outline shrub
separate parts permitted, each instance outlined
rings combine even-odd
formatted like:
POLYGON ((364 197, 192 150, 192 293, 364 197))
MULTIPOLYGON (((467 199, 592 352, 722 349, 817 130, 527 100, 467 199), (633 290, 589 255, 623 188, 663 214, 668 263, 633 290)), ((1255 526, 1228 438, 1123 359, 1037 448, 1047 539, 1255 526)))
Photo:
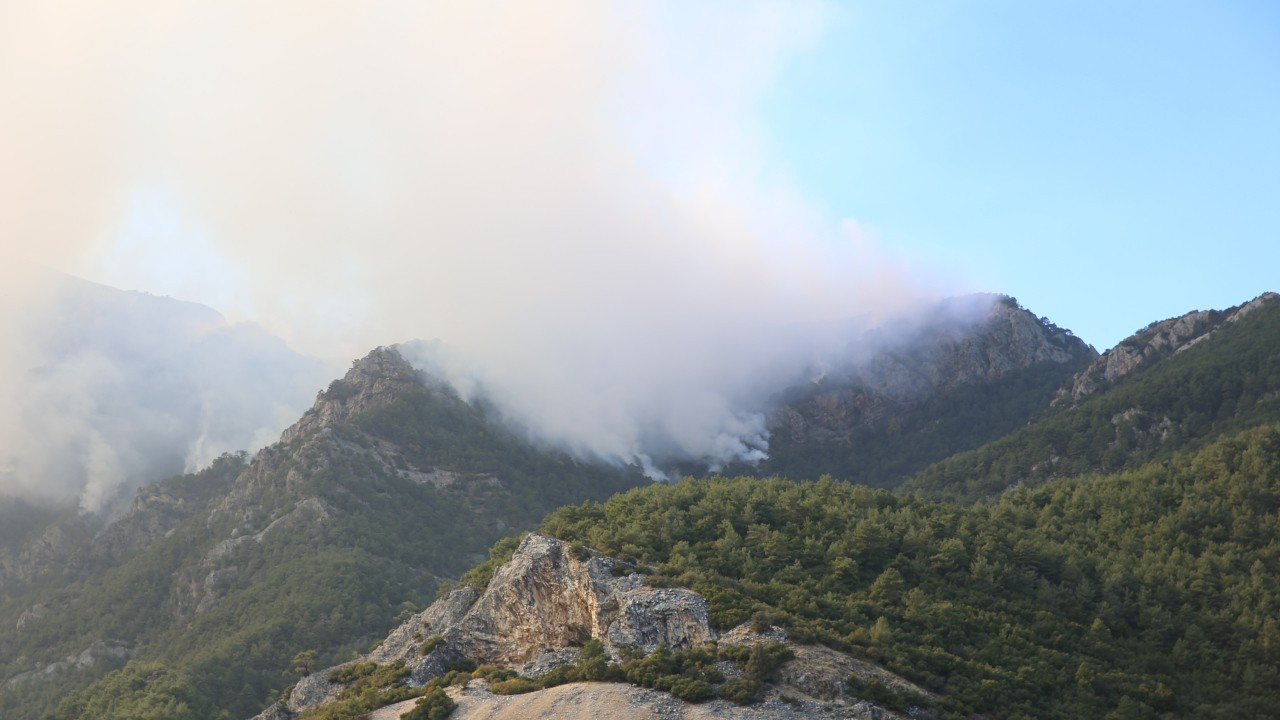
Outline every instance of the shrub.
POLYGON ((426 640, 419 648, 419 653, 424 656, 428 654, 437 647, 443 644, 445 641, 443 637, 439 635, 433 635, 426 640))
POLYGON ((671 694, 680 699, 692 703, 702 702, 715 696, 715 692, 709 683, 700 679, 684 677, 677 677, 670 687, 671 694))
POLYGON ((757 700, 763 689, 761 685, 753 679, 748 677, 729 678, 719 689, 718 693, 721 698, 740 705, 747 705, 753 703, 757 700))
POLYGON ((417 701, 414 708, 400 716, 400 720, 443 720, 449 716, 456 707, 456 703, 439 687, 432 687, 417 701))

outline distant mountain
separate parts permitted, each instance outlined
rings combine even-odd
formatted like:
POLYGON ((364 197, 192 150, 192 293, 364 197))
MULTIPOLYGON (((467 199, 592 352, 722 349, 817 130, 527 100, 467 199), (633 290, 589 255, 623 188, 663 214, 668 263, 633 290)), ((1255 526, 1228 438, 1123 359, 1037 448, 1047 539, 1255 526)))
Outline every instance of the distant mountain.
POLYGON ((116 289, 67 276, 52 277, 49 298, 31 309, 23 346, 4 350, 15 358, 3 366, 16 376, 5 378, 4 435, 0 439, 0 496, 20 497, 45 505, 77 505, 88 511, 110 515, 126 504, 134 489, 164 477, 205 466, 221 453, 258 448, 268 443, 312 401, 315 391, 332 375, 326 364, 298 353, 260 327, 249 323, 231 324, 215 311, 200 304, 116 289))
POLYGON ((1054 411, 1039 421, 977 449, 939 461, 903 486, 936 498, 965 501, 991 497, 1017 484, 1041 482, 1047 478, 1134 467, 1154 458, 1167 457, 1178 450, 1197 447, 1226 433, 1280 420, 1280 296, 1269 292, 1247 303, 1224 311, 1195 312, 1153 324, 1117 345, 1080 372, 1059 391, 1054 411))
MULTIPOLYGON (((882 487, 894 487, 932 463, 958 452, 982 445, 1020 427, 1047 410, 1056 391, 1098 354, 1079 338, 1020 307, 1012 297, 976 295, 948 300, 918 325, 881 330, 888 338, 868 337, 868 344, 882 348, 867 360, 836 367, 813 383, 789 388, 778 396, 769 419, 769 458, 758 467, 760 473, 814 479, 826 473, 840 479, 882 487)), ((750 468, 739 466, 733 472, 752 472, 750 468)))
POLYGON ((199 474, 174 477, 142 490, 122 518, 68 548, 58 570, 33 574, 30 581, 6 590, 0 609, 0 717, 37 717, 72 690, 128 663, 160 662, 178 672, 189 704, 206 708, 208 717, 252 715, 291 681, 287 660, 300 650, 315 649, 323 661, 336 662, 389 628, 396 614, 432 600, 437 585, 483 558, 485 549, 506 534, 533 527, 554 507, 600 498, 648 481, 635 469, 583 464, 562 453, 533 445, 492 419, 490 409, 462 400, 449 386, 412 368, 393 348, 380 348, 358 361, 342 379, 332 382, 300 420, 254 457, 227 455, 199 474))

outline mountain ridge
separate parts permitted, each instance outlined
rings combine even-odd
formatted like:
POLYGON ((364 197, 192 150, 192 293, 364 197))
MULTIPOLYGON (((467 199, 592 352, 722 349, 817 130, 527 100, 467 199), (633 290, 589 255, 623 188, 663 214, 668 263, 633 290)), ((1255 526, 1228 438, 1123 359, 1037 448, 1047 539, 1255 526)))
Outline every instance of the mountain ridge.
MULTIPOLYGON (((190 718, 243 718, 271 704, 296 677, 289 658, 310 648, 320 666, 343 662, 425 605, 439 582, 475 565, 498 539, 542 523, 543 532, 630 562, 653 588, 682 587, 706 597, 717 632, 777 612, 777 600, 798 591, 804 569, 837 549, 852 561, 829 569, 842 584, 818 609, 845 595, 877 588, 849 617, 879 606, 896 624, 889 628, 843 626, 841 644, 879 653, 870 635, 888 637, 922 622, 941 638, 951 636, 923 616, 900 616, 913 577, 887 565, 896 555, 935 539, 893 524, 926 505, 920 497, 850 488, 848 499, 860 520, 826 546, 780 535, 774 525, 791 511, 759 502, 728 524, 704 520, 726 550, 754 546, 780 555, 768 578, 705 578, 696 572, 723 567, 688 535, 689 550, 645 549, 652 540, 611 538, 584 500, 601 502, 617 491, 638 487, 624 502, 666 493, 682 498, 698 484, 651 485, 634 469, 591 464, 513 431, 486 401, 463 399, 449 384, 415 369, 394 347, 374 349, 316 395, 314 405, 257 456, 228 455, 202 474, 178 476, 144 488, 119 520, 66 547, 65 573, 7 586, 0 616, 0 715, 68 720, 119 696, 147 703, 165 696, 191 709, 190 718)), ((1092 349, 1008 299, 997 302, 991 337, 1028 340, 1024 354, 998 342, 985 349, 951 324, 924 349, 901 348, 864 377, 900 378, 932 357, 950 358, 950 368, 919 376, 945 387, 899 418, 897 446, 925 456, 942 451, 924 444, 994 433, 999 421, 1018 427, 978 449, 1012 468, 1018 458, 1009 443, 1031 429, 1098 415, 1108 444, 1122 425, 1137 444, 1102 448, 1137 468, 1155 447, 1171 452, 1267 421, 1271 398, 1280 397, 1278 303, 1268 293, 1236 320, 1199 334, 1068 409, 1049 403, 1092 360, 1092 349), (1196 418, 1176 409, 1203 396, 1216 398, 1208 434, 1195 429, 1196 418), (1147 388, 1169 407, 1134 404, 1135 388, 1147 388)), ((1017 523, 1000 529, 1010 542, 989 537, 933 548, 920 566, 992 587, 1076 582, 1055 542, 1024 537, 1017 523)), ((904 490, 964 496, 977 474, 957 476, 961 453, 949 456, 950 476, 929 468, 923 476, 944 481, 927 489, 912 480, 904 490)), ((893 660, 928 679, 964 654, 922 648, 893 660)), ((800 614, 782 628, 795 642, 808 642, 828 631, 800 614)), ((928 509, 957 533, 970 532, 949 513, 973 512, 971 523, 987 522, 979 509, 928 509)), ((751 483, 800 499, 811 484, 753 479, 751 483)), ((943 685, 942 702, 980 705, 990 699, 943 685)), ((891 485, 903 476, 884 465, 863 469, 891 485)), ((1079 471, 1059 463, 1054 482, 1099 466, 1083 462, 1079 471)), ((654 518, 676 518, 688 508, 656 506, 654 518)), ((920 384, 908 380, 882 397, 902 398, 920 384)), ((1090 619, 1072 617, 1065 632, 1086 631, 1090 619)), ((877 436, 849 434, 840 441, 854 447, 877 436)), ((1022 498, 999 483, 987 496, 1022 498)), ((826 390, 849 380, 829 373, 826 390)), ((1127 621, 1100 614, 1114 631, 1127 621)), ((809 508, 812 521, 827 511, 820 503, 809 508)), ((1164 703, 1158 693, 1143 695, 1142 703, 1164 703)), ((1087 423, 1067 435, 1089 438, 1087 423)), ((815 469, 828 460, 815 452, 815 469)))

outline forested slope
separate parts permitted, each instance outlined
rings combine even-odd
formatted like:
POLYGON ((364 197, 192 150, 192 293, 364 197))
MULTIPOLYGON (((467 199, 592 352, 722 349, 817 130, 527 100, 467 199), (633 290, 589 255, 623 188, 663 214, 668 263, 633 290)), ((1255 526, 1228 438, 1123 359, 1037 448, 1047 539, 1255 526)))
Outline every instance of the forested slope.
POLYGON ((865 341, 876 352, 858 361, 859 351, 814 382, 791 387, 778 394, 769 416, 769 457, 755 467, 731 467, 731 474, 779 475, 797 479, 815 479, 825 474, 850 482, 892 488, 937 461, 1004 436, 1046 413, 1058 390, 1097 356, 1096 351, 1070 332, 1034 315, 1008 296, 969 295, 945 301, 917 325, 901 328, 891 324, 865 341))
POLYGON ((0 617, 0 717, 37 718, 74 690, 128 663, 123 673, 113 673, 78 698, 81 704, 50 717, 78 717, 83 708, 132 705, 110 700, 128 686, 140 693, 136 709, 116 717, 149 717, 140 708, 154 706, 157 718, 249 717, 296 679, 289 660, 301 650, 317 650, 317 662, 331 663, 346 659, 391 627, 397 614, 430 602, 441 579, 455 576, 484 557, 484 550, 503 535, 533 527, 555 506, 609 495, 647 481, 635 470, 586 465, 560 453, 536 447, 493 422, 485 407, 461 400, 451 389, 416 372, 393 349, 378 349, 330 387, 302 420, 247 465, 235 457, 224 458, 213 475, 178 477, 159 486, 184 508, 182 517, 146 542, 118 554, 100 545, 111 537, 110 530, 89 549, 101 559, 84 564, 84 572, 3 598, 0 617))
POLYGON ((946 717, 1056 718, 1271 717, 1280 700, 1280 546, 1280 427, 1266 426, 1223 439, 1199 451, 1118 473, 1059 480, 1007 494, 990 506, 962 507, 826 480, 809 484, 749 478, 696 480, 635 490, 604 502, 560 509, 543 524, 544 532, 651 565, 650 584, 690 586, 711 599, 713 620, 725 628, 759 613, 788 624, 793 638, 814 640, 869 657, 943 695, 938 706, 946 717))
POLYGON ((977 449, 961 453, 933 465, 903 485, 903 490, 920 492, 930 497, 965 502, 992 496, 1017 483, 1042 481, 1047 478, 1131 467, 1185 448, 1194 448, 1224 434, 1280 420, 1280 296, 1265 296, 1255 309, 1185 347, 1135 370, 1104 392, 1087 397, 1078 404, 977 449))

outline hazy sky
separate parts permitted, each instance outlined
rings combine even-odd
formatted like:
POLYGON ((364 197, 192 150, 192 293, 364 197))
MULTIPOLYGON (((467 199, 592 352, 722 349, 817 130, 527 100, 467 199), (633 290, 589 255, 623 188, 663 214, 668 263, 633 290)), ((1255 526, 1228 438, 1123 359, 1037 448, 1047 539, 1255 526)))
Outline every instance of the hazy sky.
MULTIPOLYGON (((370 288, 398 282, 364 255, 372 249, 456 262, 452 249, 494 228, 461 227, 441 214, 501 214, 539 223, 508 203, 547 192, 545 213, 586 211, 568 206, 579 184, 625 190, 636 182, 727 223, 742 223, 782 255, 790 244, 841 242, 841 226, 852 227, 877 253, 944 288, 1007 292, 1104 350, 1146 322, 1197 308, 1226 306, 1277 287, 1280 231, 1280 8, 1270 2, 598 3, 366 3, 351 11, 299 3, 129 2, 106 8, 91 2, 5 4, 0 32, 0 79, 6 89, 0 157, 5 160, 5 245, 38 244, 37 260, 108 283, 206 302, 234 316, 256 317, 305 346, 319 334, 351 337, 335 354, 394 338, 404 327, 368 332, 389 300, 370 288), (472 207, 431 208, 432 195, 476 198, 472 207), (558 181, 564 193, 536 187, 558 181)), ((728 236, 711 262, 756 262, 761 248, 728 236)), ((598 238, 605 263, 615 238, 598 238)))
POLYGON ((632 457, 644 438, 658 436, 690 454, 749 457, 764 445, 763 420, 740 401, 759 378, 799 370, 832 342, 830 327, 860 328, 961 291, 1005 292, 1103 350, 1147 323, 1197 308, 1226 307, 1280 285, 1280 9, 1270 2, 604 2, 600 0, 315 3, 292 1, 69 0, 0 4, 0 248, 0 382, 41 363, 21 340, 38 299, 24 263, 36 263, 108 284, 207 303, 235 319, 254 319, 305 352, 345 362, 377 345, 418 338, 443 340, 459 365, 508 400, 508 411, 554 438, 603 454, 632 457))

